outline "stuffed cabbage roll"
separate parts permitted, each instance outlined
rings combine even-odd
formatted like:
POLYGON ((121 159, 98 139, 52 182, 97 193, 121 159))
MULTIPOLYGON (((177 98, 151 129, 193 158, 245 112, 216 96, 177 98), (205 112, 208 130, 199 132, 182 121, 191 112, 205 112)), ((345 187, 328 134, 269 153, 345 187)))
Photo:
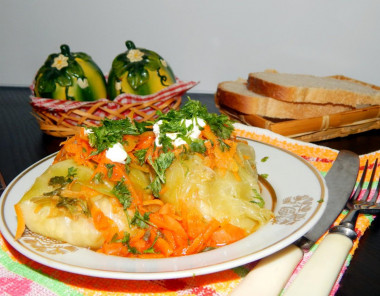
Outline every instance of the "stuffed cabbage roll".
POLYGON ((206 108, 198 102, 190 100, 182 109, 170 111, 149 122, 137 122, 129 119, 115 120, 105 119, 99 127, 81 128, 78 133, 64 142, 53 163, 36 181, 15 206, 18 223, 16 238, 21 238, 25 227, 39 234, 78 246, 90 248, 109 255, 149 258, 176 256, 193 254, 234 242, 253 232, 272 218, 273 214, 266 206, 261 196, 254 149, 245 142, 235 138, 232 122, 225 116, 208 113, 206 108))
MULTIPOLYGON (((177 211, 181 211, 181 206, 186 205, 187 211, 192 211, 199 212, 204 219, 208 220, 215 219, 221 222, 228 221, 232 224, 245 230, 250 233, 269 221, 272 217, 272 212, 268 209, 262 207, 263 201, 260 195, 261 190, 258 181, 258 176, 255 165, 255 154, 253 148, 244 143, 238 143, 236 151, 236 158, 238 158, 239 167, 236 173, 230 170, 224 171, 219 168, 211 168, 203 158, 197 154, 189 155, 183 158, 176 159, 168 169, 166 173, 166 184, 167 190, 159 197, 164 201, 176 205, 177 211)), ((235 160, 226 160, 230 162, 235 160)))

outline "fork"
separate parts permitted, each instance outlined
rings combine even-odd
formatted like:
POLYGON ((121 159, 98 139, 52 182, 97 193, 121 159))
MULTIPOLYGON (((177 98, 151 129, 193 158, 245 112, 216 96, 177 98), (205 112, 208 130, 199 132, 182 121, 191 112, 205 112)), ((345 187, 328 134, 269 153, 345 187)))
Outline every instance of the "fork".
POLYGON ((359 182, 358 186, 354 192, 351 199, 347 202, 347 207, 349 211, 345 218, 341 222, 340 224, 334 227, 330 231, 330 233, 340 233, 345 235, 352 240, 354 240, 357 238, 357 234, 355 231, 355 227, 356 223, 359 213, 368 214, 380 214, 380 201, 377 203, 377 198, 379 194, 380 186, 380 175, 379 177, 377 186, 374 193, 368 201, 368 198, 370 195, 378 163, 378 159, 376 159, 373 165, 373 167, 369 182, 367 187, 362 196, 361 194, 360 194, 363 188, 364 181, 367 174, 369 170, 368 167, 368 160, 366 161, 361 178, 359 182))
POLYGON ((376 214, 380 214, 380 201, 376 202, 379 194, 380 186, 380 182, 378 182, 377 187, 370 198, 378 162, 378 158, 374 163, 368 186, 363 191, 363 187, 366 176, 370 170, 367 159, 361 178, 358 185, 347 204, 349 212, 339 225, 332 227, 327 235, 311 257, 310 261, 324 261, 324 265, 319 264, 308 265, 307 263, 303 268, 303 274, 300 273, 285 291, 284 295, 288 296, 309 295, 328 295, 332 288, 353 245, 353 241, 358 237, 355 231, 355 226, 359 213, 376 214), (318 280, 313 279, 305 269, 310 268, 317 268, 318 280), (319 254, 329 254, 325 256, 319 254))

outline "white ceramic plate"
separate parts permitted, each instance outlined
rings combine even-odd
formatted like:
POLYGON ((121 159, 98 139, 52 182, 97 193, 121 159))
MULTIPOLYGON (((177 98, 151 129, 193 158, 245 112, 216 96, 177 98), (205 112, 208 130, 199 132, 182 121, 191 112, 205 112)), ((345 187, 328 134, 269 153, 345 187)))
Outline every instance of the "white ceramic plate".
POLYGON ((154 279, 180 278, 211 273, 236 267, 259 259, 269 255, 287 246, 299 238, 315 225, 324 211, 328 196, 324 179, 315 168, 300 157, 287 151, 265 144, 248 140, 249 144, 254 147, 257 157, 257 165, 259 173, 268 175, 267 180, 274 189, 277 200, 272 200, 273 196, 268 190, 264 189, 264 196, 268 208, 273 207, 276 217, 276 222, 267 224, 256 232, 237 242, 214 250, 194 255, 180 257, 160 259, 135 259, 109 256, 55 241, 30 233, 23 236, 18 242, 14 238, 17 223, 14 206, 32 185, 36 177, 42 174, 51 163, 55 155, 48 156, 27 169, 14 179, 4 192, 0 202, 0 230, 7 241, 18 251, 27 257, 42 264, 61 270, 74 273, 105 278, 126 279, 139 279, 143 280, 154 279), (266 162, 261 160, 267 157, 266 162))

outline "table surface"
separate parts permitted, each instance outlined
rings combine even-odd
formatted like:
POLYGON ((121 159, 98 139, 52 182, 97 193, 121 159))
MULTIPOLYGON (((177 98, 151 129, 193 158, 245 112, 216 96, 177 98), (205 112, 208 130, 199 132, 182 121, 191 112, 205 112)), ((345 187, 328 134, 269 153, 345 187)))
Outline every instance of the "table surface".
MULTIPOLYGON (((35 118, 32 114, 32 109, 29 104, 30 88, 0 87, 0 170, 7 185, 15 177, 26 168, 42 158, 59 150, 59 145, 63 138, 52 137, 42 133, 35 118)), ((380 221, 376 219, 364 235, 347 271, 341 282, 341 286, 336 295, 340 296, 347 295, 380 295, 380 221)), ((380 149, 380 130, 373 130, 364 133, 318 142, 316 144, 339 150, 346 149, 361 154, 372 152, 380 149)), ((206 105, 210 112, 218 112, 214 103, 213 94, 188 93, 192 99, 197 99, 206 105)))

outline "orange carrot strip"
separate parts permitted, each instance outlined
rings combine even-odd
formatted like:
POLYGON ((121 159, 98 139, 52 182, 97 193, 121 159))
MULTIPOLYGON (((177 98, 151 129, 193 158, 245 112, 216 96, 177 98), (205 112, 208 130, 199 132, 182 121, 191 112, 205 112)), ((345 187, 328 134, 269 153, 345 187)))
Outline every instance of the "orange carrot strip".
POLYGON ((211 140, 216 144, 217 140, 217 137, 216 136, 212 131, 209 125, 206 125, 201 132, 201 135, 205 138, 211 140))
POLYGON ((158 252, 162 253, 165 257, 169 257, 173 252, 173 250, 168 242, 164 239, 159 237, 156 242, 154 246, 154 249, 158 252))
POLYGON ((164 204, 162 200, 158 199, 154 199, 150 200, 147 200, 143 201, 143 206, 152 205, 156 205, 163 206, 164 204))
POLYGON ((109 255, 120 256, 126 257, 130 254, 127 247, 125 246, 121 243, 117 242, 118 243, 106 243, 101 247, 103 248, 98 249, 97 252, 102 253, 109 255))
POLYGON ((159 211, 159 214, 163 215, 167 215, 171 214, 169 215, 175 214, 175 210, 173 205, 166 203, 167 204, 163 204, 163 205, 159 211))
POLYGON ((196 237, 186 251, 186 254, 193 254, 198 253, 204 249, 208 241, 211 237, 214 232, 220 227, 220 223, 216 220, 212 220, 209 224, 205 232, 201 233, 198 237, 196 237))
POLYGON ((161 189, 159 193, 159 195, 161 195, 165 193, 166 191, 167 193, 168 187, 165 185, 167 184, 164 184, 161 189))
POLYGON ((181 224, 176 220, 172 217, 168 215, 164 215, 163 218, 164 223, 165 227, 162 228, 167 229, 174 231, 179 235, 182 237, 187 239, 188 237, 188 236, 181 224))
POLYGON ((164 229, 163 231, 162 229, 162 234, 163 234, 165 239, 173 250, 176 249, 176 244, 174 236, 172 232, 168 230, 164 229))
POLYGON ((97 230, 102 233, 102 235, 105 240, 105 242, 110 242, 115 234, 118 233, 118 228, 114 221, 109 218, 106 216, 104 214, 101 210, 94 205, 92 205, 90 210, 94 225, 97 230))
POLYGON ((123 146, 126 152, 130 152, 131 151, 135 148, 139 141, 139 137, 135 135, 126 135, 122 138, 127 142, 123 146))
POLYGON ((174 250, 173 255, 177 256, 181 256, 186 254, 186 250, 188 247, 188 239, 184 238, 173 232, 174 239, 176 247, 174 250))
POLYGON ((166 229, 171 231, 176 234, 174 235, 179 237, 183 240, 186 240, 187 242, 188 236, 181 224, 176 220, 172 217, 165 215, 160 215, 156 213, 152 213, 149 217, 151 223, 152 223, 157 227, 161 229, 166 229))
POLYGON ((243 229, 239 227, 233 225, 229 223, 225 224, 223 224, 222 227, 213 233, 209 243, 209 246, 214 247, 219 247, 225 245, 230 244, 243 238, 246 236, 246 231, 243 229))
POLYGON ((153 146, 153 144, 155 140, 155 134, 151 131, 147 131, 149 132, 144 132, 144 133, 140 135, 138 144, 136 146, 136 150, 145 149, 153 146))
POLYGON ((144 254, 140 254, 133 256, 135 257, 143 259, 151 259, 162 258, 166 257, 162 254, 156 253, 142 253, 144 254))
POLYGON ((142 166, 138 164, 135 162, 131 162, 130 166, 133 168, 135 168, 145 173, 149 173, 149 171, 150 171, 148 167, 144 166, 142 166))
POLYGON ((15 237, 16 240, 20 239, 25 230, 25 222, 22 210, 21 209, 20 204, 15 204, 15 208, 17 219, 17 227, 15 237))
POLYGON ((204 219, 200 216, 202 215, 194 214, 190 214, 186 217, 187 227, 187 231, 188 235, 191 239, 195 239, 198 236, 203 232, 204 232, 207 225, 203 220, 204 219))

